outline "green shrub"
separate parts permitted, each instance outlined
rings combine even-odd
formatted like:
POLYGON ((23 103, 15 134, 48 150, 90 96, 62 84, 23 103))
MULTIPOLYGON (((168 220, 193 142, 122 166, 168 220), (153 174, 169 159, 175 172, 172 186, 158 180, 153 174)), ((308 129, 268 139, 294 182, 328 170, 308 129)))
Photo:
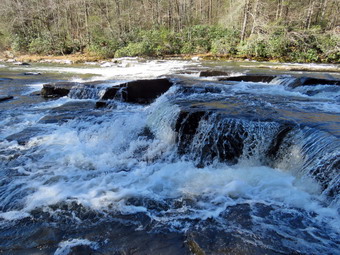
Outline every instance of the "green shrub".
POLYGON ((115 40, 108 40, 102 39, 104 40, 93 40, 90 44, 87 49, 90 53, 104 58, 110 58, 114 57, 115 53, 119 47, 119 45, 117 41, 115 40))
POLYGON ((31 40, 28 46, 28 52, 32 54, 45 54, 45 55, 50 53, 53 51, 52 48, 51 42, 47 39, 39 37, 31 40))
POLYGON ((338 34, 321 34, 316 37, 317 41, 317 45, 321 52, 321 55, 324 60, 328 62, 332 62, 339 63, 340 61, 340 35, 338 34))
POLYGON ((148 45, 144 42, 131 42, 125 47, 118 49, 115 54, 115 57, 124 57, 131 56, 129 57, 140 56, 146 56, 150 55, 150 51, 148 45))
POLYGON ((222 38, 213 40, 212 42, 212 46, 211 51, 213 54, 229 54, 233 55, 237 54, 237 48, 240 41, 239 33, 237 31, 233 30, 228 30, 223 36, 222 38))
POLYGON ((185 54, 189 54, 206 53, 212 51, 212 42, 220 39, 225 36, 227 30, 219 27, 214 26, 200 25, 196 25, 198 26, 189 27, 183 30, 180 34, 180 38, 182 38, 181 43, 182 47, 181 48, 181 53, 185 54))
POLYGON ((239 44, 238 49, 239 54, 245 56, 250 57, 265 58, 269 56, 268 45, 268 41, 264 38, 258 35, 254 35, 249 38, 243 42, 244 43, 239 44))

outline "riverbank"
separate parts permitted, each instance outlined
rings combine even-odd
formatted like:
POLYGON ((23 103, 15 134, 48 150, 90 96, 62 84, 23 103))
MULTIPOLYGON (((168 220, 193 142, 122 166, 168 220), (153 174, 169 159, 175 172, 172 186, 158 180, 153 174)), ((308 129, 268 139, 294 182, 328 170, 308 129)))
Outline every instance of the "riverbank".
MULTIPOLYGON (((228 55, 198 54, 196 55, 182 54, 184 55, 169 55, 156 58, 162 60, 177 60, 212 61, 239 62, 254 62, 261 63, 256 67, 264 69, 270 69, 282 71, 326 72, 340 72, 340 64, 324 63, 284 63, 277 60, 269 59, 250 59, 238 57, 232 57, 228 55)), ((103 57, 86 54, 72 54, 59 56, 51 55, 34 55, 36 54, 27 55, 29 54, 17 55, 7 51, 7 52, 0 53, 0 62, 17 64, 24 63, 50 63, 70 65, 73 64, 79 64, 98 65, 104 67, 108 67, 114 63, 118 63, 123 59, 129 59, 127 58, 103 58, 103 57)), ((143 58, 135 57, 132 59, 152 59, 150 58, 143 58)))

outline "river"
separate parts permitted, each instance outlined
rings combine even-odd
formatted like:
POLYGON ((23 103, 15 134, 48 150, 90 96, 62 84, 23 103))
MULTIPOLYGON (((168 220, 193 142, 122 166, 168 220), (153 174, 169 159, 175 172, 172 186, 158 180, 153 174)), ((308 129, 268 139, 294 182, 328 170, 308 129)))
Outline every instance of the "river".
MULTIPOLYGON (((0 63, 0 95, 12 95, 13 99, 0 102, 0 251, 4 254, 229 254, 339 254, 340 241, 340 172, 340 86, 323 81, 340 79, 340 73, 331 72, 281 71, 263 67, 264 63, 211 61, 153 60, 122 59, 105 67, 86 65, 33 64, 19 67, 9 63, 0 63), (107 101, 105 107, 95 107, 109 87, 129 81, 165 77, 173 83, 172 87, 150 104, 125 103, 119 95, 107 101), (39 95, 42 85, 56 82, 78 82, 65 97, 47 99, 39 95), (258 74, 277 77, 267 82, 248 82, 223 79, 229 77, 258 74), (300 77, 310 77, 323 84, 293 86, 300 77), (95 85, 84 87, 81 83, 96 81, 95 85), (202 75, 213 70, 220 73, 202 75)), ((293 66, 290 64, 270 64, 274 66, 293 66)), ((328 67, 320 64, 319 69, 328 67)))

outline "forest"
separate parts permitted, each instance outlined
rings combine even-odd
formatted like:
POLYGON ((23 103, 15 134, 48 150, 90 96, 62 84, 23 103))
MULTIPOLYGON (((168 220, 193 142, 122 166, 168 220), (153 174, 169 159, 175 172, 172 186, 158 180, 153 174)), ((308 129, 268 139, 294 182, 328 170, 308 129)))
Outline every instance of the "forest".
POLYGON ((340 55, 340 0, 0 0, 0 51, 9 50, 26 54, 55 55, 63 55, 77 53, 87 54, 105 58, 128 56, 138 56, 161 57, 172 55, 208 54, 215 56, 298 62, 316 62, 339 63, 340 55))

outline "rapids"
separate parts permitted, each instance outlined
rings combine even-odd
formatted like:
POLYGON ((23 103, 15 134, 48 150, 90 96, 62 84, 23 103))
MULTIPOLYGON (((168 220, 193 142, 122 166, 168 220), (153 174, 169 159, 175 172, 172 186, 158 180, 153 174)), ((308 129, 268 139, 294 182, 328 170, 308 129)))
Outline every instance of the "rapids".
MULTIPOLYGON (((0 66, 0 95, 13 95, 14 99, 0 103, 0 250, 6 254, 270 254, 339 254, 340 236, 340 172, 340 85, 326 84, 290 87, 295 78, 308 74, 267 70, 272 75, 284 75, 269 82, 235 82, 219 80, 215 77, 199 77, 200 71, 213 68, 228 71, 230 76, 258 72, 257 64, 248 63, 246 67, 233 63, 178 61, 140 61, 129 59, 110 67, 37 65, 19 67, 6 64, 0 66), (96 101, 100 99, 107 88, 127 81, 165 76, 175 84, 166 92, 149 105, 141 105, 122 102, 118 97, 108 102, 108 108, 95 108, 96 101), (41 98, 37 93, 44 84, 59 81, 85 82, 98 80, 105 81, 98 86, 74 86, 68 96, 52 100, 41 98), (43 73, 38 76, 23 76, 26 71, 43 73)), ((319 78, 332 77, 338 79, 337 74, 314 73, 307 75, 319 78)))

